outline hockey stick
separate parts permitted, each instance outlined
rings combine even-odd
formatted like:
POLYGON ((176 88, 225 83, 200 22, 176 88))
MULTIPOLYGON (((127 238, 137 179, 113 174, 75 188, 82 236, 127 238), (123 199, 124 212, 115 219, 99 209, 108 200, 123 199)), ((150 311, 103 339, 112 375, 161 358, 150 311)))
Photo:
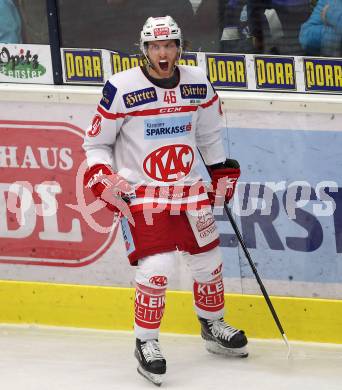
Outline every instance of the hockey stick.
POLYGON ((226 203, 224 203, 224 209, 236 235, 241 246, 247 259, 264 297, 275 322, 277 326, 288 349, 288 353, 287 358, 291 357, 290 356, 291 350, 290 345, 287 338, 283 328, 277 315, 273 305, 268 294, 260 277, 253 261, 237 225, 231 213, 230 209, 226 203))
MULTIPOLYGON (((247 259, 264 297, 275 322, 278 328, 287 347, 288 351, 287 358, 289 358, 291 353, 291 349, 286 335, 278 317, 269 296, 259 275, 245 243, 237 225, 235 221, 227 204, 224 202, 224 209, 236 235, 241 246, 247 259)), ((200 156, 205 167, 206 167, 205 162, 201 153, 199 149, 197 149, 200 156)))

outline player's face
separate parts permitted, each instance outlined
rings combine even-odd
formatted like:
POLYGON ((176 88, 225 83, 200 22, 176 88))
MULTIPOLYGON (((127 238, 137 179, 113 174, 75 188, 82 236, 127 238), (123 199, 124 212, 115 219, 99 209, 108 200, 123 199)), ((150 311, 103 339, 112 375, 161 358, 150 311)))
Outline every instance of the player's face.
POLYGON ((153 66, 150 70, 151 76, 157 78, 167 78, 171 77, 174 71, 174 66, 176 61, 178 57, 178 48, 176 42, 173 40, 164 40, 160 41, 153 41, 148 43, 147 53, 150 60, 153 66))

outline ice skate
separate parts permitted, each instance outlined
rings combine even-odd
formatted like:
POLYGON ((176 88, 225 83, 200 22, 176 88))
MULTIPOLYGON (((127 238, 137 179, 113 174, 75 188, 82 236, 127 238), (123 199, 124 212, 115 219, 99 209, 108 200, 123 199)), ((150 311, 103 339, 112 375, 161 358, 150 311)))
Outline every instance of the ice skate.
POLYGON ((210 320, 199 318, 201 325, 201 335, 206 343, 206 348, 209 352, 229 356, 246 357, 248 356, 247 345, 248 342, 243 330, 236 329, 224 322, 223 318, 216 320, 210 320))
POLYGON ((135 356, 140 364, 137 369, 138 373, 157 386, 161 386, 164 377, 166 372, 166 361, 162 354, 160 350, 159 341, 155 339, 151 340, 143 341, 136 339, 136 343, 135 356))

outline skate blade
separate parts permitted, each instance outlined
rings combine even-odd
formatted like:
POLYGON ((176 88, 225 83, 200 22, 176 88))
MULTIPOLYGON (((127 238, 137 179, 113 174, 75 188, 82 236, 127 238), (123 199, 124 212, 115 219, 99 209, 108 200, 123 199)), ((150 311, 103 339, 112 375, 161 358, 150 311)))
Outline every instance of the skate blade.
POLYGON ((155 385, 159 387, 160 387, 164 378, 165 374, 154 374, 149 372, 145 370, 139 365, 137 368, 138 373, 155 385))
POLYGON ((216 354, 233 357, 239 357, 244 358, 248 356, 248 351, 246 346, 239 348, 226 348, 217 343, 217 342, 206 340, 206 347, 207 351, 211 353, 216 354))

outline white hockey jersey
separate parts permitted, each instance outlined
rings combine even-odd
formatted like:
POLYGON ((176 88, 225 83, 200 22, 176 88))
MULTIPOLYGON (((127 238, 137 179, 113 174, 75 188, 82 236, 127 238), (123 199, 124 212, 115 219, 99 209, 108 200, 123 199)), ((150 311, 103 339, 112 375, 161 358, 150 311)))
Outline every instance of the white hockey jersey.
POLYGON ((131 201, 131 211, 139 210, 148 205, 162 205, 166 209, 177 205, 183 210, 194 204, 200 206, 208 203, 206 191, 201 183, 202 179, 197 167, 196 147, 198 147, 207 165, 223 162, 226 158, 221 137, 221 130, 224 126, 219 99, 203 71, 199 67, 185 66, 178 66, 180 73, 180 81, 176 87, 169 89, 156 86, 146 77, 139 66, 113 75, 103 88, 103 95, 91 125, 86 134, 83 146, 86 152, 88 166, 99 164, 109 165, 135 187, 137 197, 131 201))

